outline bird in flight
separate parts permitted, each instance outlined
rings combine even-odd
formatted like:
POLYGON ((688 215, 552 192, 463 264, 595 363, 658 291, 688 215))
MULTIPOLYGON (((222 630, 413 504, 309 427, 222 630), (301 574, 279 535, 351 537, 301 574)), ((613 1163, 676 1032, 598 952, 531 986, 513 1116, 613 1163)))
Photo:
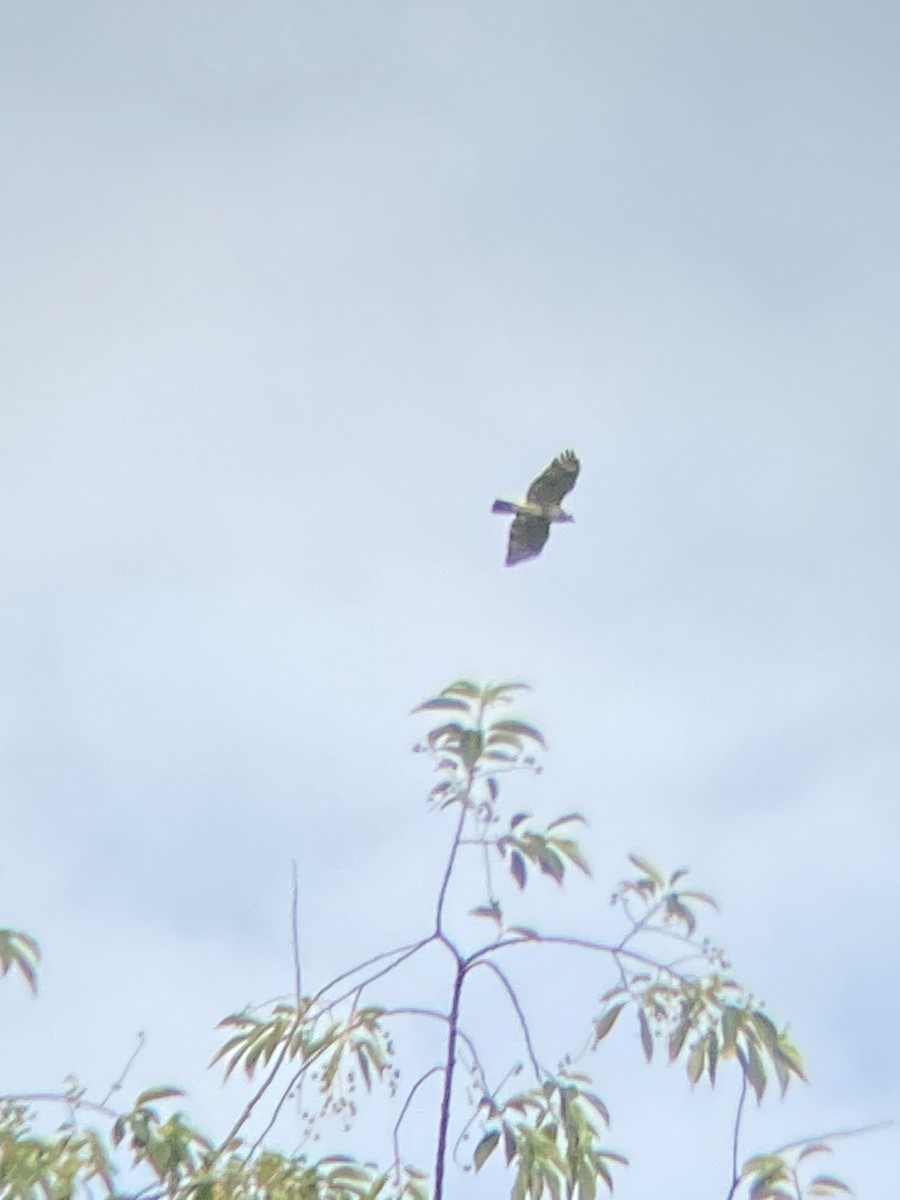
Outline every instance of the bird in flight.
POLYGON ((529 487, 525 504, 496 500, 492 507, 492 513, 515 514, 510 533, 506 565, 511 566, 539 555, 549 537, 551 523, 573 522, 574 517, 560 508, 563 498, 574 488, 581 464, 573 451, 568 450, 554 460, 550 465, 529 487))

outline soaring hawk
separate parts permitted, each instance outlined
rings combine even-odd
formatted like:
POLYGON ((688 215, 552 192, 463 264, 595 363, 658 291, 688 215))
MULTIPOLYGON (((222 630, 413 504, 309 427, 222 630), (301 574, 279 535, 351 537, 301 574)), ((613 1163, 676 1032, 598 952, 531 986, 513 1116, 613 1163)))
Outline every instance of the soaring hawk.
POLYGON ((524 505, 497 499, 492 506, 492 513, 515 514, 510 533, 506 565, 511 566, 539 555, 549 536, 551 523, 571 522, 575 519, 560 507, 562 501, 575 485, 580 467, 579 458, 570 450, 557 457, 543 473, 530 485, 524 505))

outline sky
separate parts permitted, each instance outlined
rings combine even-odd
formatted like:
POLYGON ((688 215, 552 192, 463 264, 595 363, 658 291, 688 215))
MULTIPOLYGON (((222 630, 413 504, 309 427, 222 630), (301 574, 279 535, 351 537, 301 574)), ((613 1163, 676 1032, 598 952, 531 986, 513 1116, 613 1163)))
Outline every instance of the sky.
MULTIPOLYGON (((811 1084, 746 1116, 745 1151, 899 1116, 897 815, 900 268, 897 9, 882 3, 535 2, 165 2, 147 5, 34 3, 4 6, 0 42, 2 275, 0 279, 0 797, 0 924, 32 932, 44 950, 37 1001, 10 979, 0 986, 2 1091, 49 1091, 71 1072, 102 1096, 145 1031, 127 1088, 181 1082, 196 1121, 222 1134, 247 1094, 206 1069, 223 1015, 291 989, 291 859, 297 859, 304 980, 313 988, 357 960, 426 931, 452 825, 425 804, 432 777, 409 748, 423 730, 409 709, 457 677, 527 680, 523 710, 549 740, 543 775, 508 780, 502 802, 546 818, 579 809, 596 878, 507 898, 517 921, 612 936, 618 925, 607 899, 636 851, 670 869, 685 864, 722 905, 708 929, 804 1052, 811 1084), (571 512, 537 561, 504 569, 506 521, 489 513, 570 445, 583 461, 571 512)), ((633 1161, 616 1179, 620 1200, 725 1198, 736 1081, 691 1094, 681 1069, 642 1065, 636 1028, 621 1027, 590 1065, 613 1114, 610 1143, 633 1161)), ((583 962, 532 959, 519 978, 550 1058, 565 1024, 577 1042, 609 980, 583 962)), ((832 1168, 868 1200, 895 1195, 898 1128, 838 1142, 832 1168)), ((482 984, 476 1016, 492 1044, 520 1057, 508 1008, 482 984)), ((411 970, 393 995, 447 1001, 446 979, 432 963, 411 970)), ((428 1167, 433 1110, 426 1093, 410 1124, 408 1156, 428 1167)), ((498 1165, 453 1180, 453 1197, 506 1194, 498 1165)), ((428 1062, 441 1048, 410 1028, 406 1052, 428 1062)), ((387 1159, 376 1098, 365 1151, 387 1159)))

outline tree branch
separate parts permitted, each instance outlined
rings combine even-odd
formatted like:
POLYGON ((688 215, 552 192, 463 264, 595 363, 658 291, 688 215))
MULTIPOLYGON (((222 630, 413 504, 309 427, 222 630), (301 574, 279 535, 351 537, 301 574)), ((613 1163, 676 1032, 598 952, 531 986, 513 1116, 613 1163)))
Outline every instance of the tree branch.
POLYGON ((399 1132, 401 1124, 418 1089, 433 1075, 444 1071, 444 1066, 434 1066, 420 1076, 411 1089, 403 1105, 393 1128, 394 1166, 398 1188, 401 1182, 400 1173, 401 1168, 399 1142, 399 1132))
POLYGON ((294 967, 294 976, 296 1004, 299 1010, 302 992, 301 979, 301 965, 299 943, 299 911, 298 888, 298 865, 296 859, 292 859, 292 943, 294 967))
POLYGON ((134 1062, 144 1046, 145 1042, 145 1035, 143 1031, 139 1031, 137 1035, 137 1044, 127 1060, 123 1069, 119 1077, 111 1085, 106 1095, 101 1102, 101 1106, 105 1106, 116 1092, 120 1091, 129 1072, 134 1062))
POLYGON ((740 1079, 742 1079, 739 1099, 736 1112, 732 1140, 732 1181, 726 1200, 732 1200, 740 1183, 739 1158, 739 1146, 740 1130, 747 1093, 747 1074, 743 1071, 740 1079))
POLYGON ((481 959, 473 966, 480 966, 488 968, 494 972, 500 980, 505 988, 519 1020, 528 1054, 538 1084, 543 1081, 544 1075, 536 1057, 528 1025, 514 988, 502 970, 494 963, 486 959, 481 959))
POLYGON ((449 1028, 446 1063, 444 1071, 444 1088, 440 1110, 435 1169, 435 1186, 433 1200, 443 1200, 443 1187, 447 1141, 451 1108, 453 1078, 456 1059, 456 1046, 458 1031, 458 1021, 462 989, 468 965, 457 956, 457 969, 449 1017, 449 1028))

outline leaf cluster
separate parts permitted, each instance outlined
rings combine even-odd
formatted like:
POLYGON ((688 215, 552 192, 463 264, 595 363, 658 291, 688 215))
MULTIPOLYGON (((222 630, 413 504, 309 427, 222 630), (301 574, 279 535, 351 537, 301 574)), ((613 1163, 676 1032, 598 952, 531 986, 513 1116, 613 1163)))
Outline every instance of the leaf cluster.
POLYGON ((0 1195, 6 1200, 70 1200, 79 1188, 99 1179, 111 1195, 113 1191, 113 1168, 108 1150, 101 1136, 92 1130, 77 1133, 70 1125, 48 1136, 35 1134, 32 1130, 27 1106, 7 1100, 0 1105, 0 1195))
POLYGON ((831 1152, 830 1147, 820 1142, 812 1142, 805 1145, 792 1156, 782 1153, 756 1155, 745 1162, 740 1179, 748 1188, 748 1200, 827 1200, 837 1196, 851 1194, 851 1190, 844 1182, 833 1175, 818 1173, 804 1180, 809 1159, 814 1155, 831 1152))
POLYGON ((591 1082, 587 1076, 564 1072, 559 1079, 548 1079, 539 1087, 517 1094, 500 1104, 492 1097, 484 1097, 481 1103, 487 1128, 475 1149, 473 1159, 476 1170, 480 1170, 501 1143, 507 1166, 515 1165, 516 1171, 511 1200, 538 1200, 546 1193, 553 1200, 595 1200, 598 1179, 612 1192, 613 1183, 610 1167, 611 1163, 627 1164, 627 1158, 603 1146, 603 1136, 609 1123, 609 1113, 603 1101, 586 1086, 591 1082))
POLYGON ((202 1134, 188 1123, 182 1113, 178 1112, 163 1120, 155 1105, 161 1101, 173 1099, 184 1094, 181 1089, 169 1087, 155 1087, 140 1093, 131 1112, 115 1119, 110 1139, 115 1148, 127 1142, 135 1166, 145 1165, 170 1194, 175 1194, 188 1180, 192 1179, 213 1151, 212 1143, 202 1134))
POLYGON ((381 1023, 383 1010, 375 1005, 355 1008, 343 1019, 336 1019, 331 1010, 318 1005, 308 998, 302 998, 299 1004, 276 1003, 267 1019, 258 1017, 248 1010, 226 1017, 218 1027, 237 1030, 215 1054, 210 1065, 226 1060, 225 1079, 240 1065, 248 1079, 253 1079, 258 1068, 267 1066, 277 1055, 277 1066, 286 1061, 298 1064, 292 1084, 297 1084, 311 1067, 316 1066, 315 1076, 323 1101, 322 1113, 342 1114, 345 1119, 356 1115, 356 1106, 352 1096, 355 1090, 357 1069, 367 1092, 372 1090, 373 1081, 381 1080, 390 1067, 392 1044, 381 1023))
POLYGON ((649 970, 634 966, 619 955, 621 982, 601 996, 602 1011, 594 1023, 594 1046, 609 1034, 623 1010, 631 1004, 636 1011, 642 1049, 648 1062, 652 1059, 657 1038, 665 1040, 669 1062, 683 1058, 692 1087, 705 1075, 714 1086, 721 1061, 736 1060, 760 1103, 772 1074, 785 1094, 792 1075, 805 1080, 800 1054, 783 1029, 779 1030, 761 1005, 724 969, 728 966, 721 952, 712 948, 708 941, 691 941, 697 929, 696 904, 716 905, 706 893, 680 887, 686 872, 682 867, 668 878, 646 859, 630 856, 643 874, 621 884, 616 896, 625 902, 634 897, 644 910, 638 915, 626 909, 632 929, 619 946, 620 952, 637 934, 671 934, 673 925, 681 928, 676 936, 696 951, 689 958, 701 958, 707 969, 697 975, 662 963, 649 970))
POLYGON ((479 685, 467 680, 458 680, 418 706, 413 712, 444 712, 456 714, 456 718, 434 727, 414 748, 417 752, 429 754, 435 761, 439 779, 431 789, 430 798, 442 808, 454 803, 472 804, 472 786, 476 779, 483 780, 491 800, 496 799, 498 788, 496 777, 500 771, 523 767, 537 770, 534 748, 546 746, 542 734, 533 726, 520 720, 492 715, 497 708, 502 709, 514 700, 516 693, 528 687, 523 683, 512 683, 479 685))
POLYGON ((562 885, 565 874, 567 861, 576 866, 587 876, 591 875, 590 867, 580 845, 575 839, 552 832, 562 826, 575 822, 584 823, 584 818, 578 813, 567 814, 550 822, 545 832, 519 828, 529 818, 527 813, 517 813, 511 819, 508 833, 504 834, 497 839, 496 846, 502 857, 509 855, 509 866, 513 878, 520 889, 525 889, 528 873, 527 864, 538 868, 541 873, 562 885))

